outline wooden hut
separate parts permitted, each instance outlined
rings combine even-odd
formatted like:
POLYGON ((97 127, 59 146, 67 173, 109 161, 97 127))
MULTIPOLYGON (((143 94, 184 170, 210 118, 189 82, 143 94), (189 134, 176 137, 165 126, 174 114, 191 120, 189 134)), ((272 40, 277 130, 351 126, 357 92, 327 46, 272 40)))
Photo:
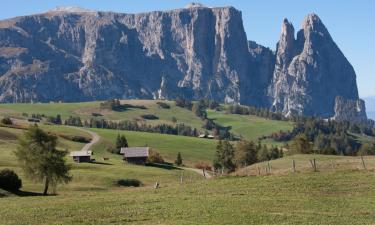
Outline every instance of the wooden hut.
POLYGON ((149 147, 129 147, 125 148, 121 148, 121 149, 120 153, 124 155, 123 158, 123 160, 129 163, 140 164, 145 165, 147 161, 147 159, 149 155, 149 147))
POLYGON ((70 152, 70 156, 72 157, 74 161, 79 163, 84 162, 91 162, 92 151, 72 151, 74 152, 70 152))

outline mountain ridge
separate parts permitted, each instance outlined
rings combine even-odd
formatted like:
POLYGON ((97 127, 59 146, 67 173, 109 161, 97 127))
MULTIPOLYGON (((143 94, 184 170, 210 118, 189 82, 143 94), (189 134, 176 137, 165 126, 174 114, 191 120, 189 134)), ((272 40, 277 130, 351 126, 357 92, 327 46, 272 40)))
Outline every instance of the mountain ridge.
POLYGON ((281 112, 286 116, 299 115, 318 116, 340 120, 353 119, 365 119, 364 104, 359 98, 354 70, 334 42, 318 16, 310 13, 305 19, 301 30, 295 35, 293 26, 285 18, 282 28, 282 35, 275 51, 248 40, 243 25, 241 12, 233 7, 206 7, 197 5, 191 7, 165 11, 157 11, 135 14, 78 10, 59 10, 0 21, 0 102, 69 101, 101 100, 111 98, 139 98, 172 99, 181 96, 191 99, 209 98, 228 103, 238 103, 265 108, 281 112))

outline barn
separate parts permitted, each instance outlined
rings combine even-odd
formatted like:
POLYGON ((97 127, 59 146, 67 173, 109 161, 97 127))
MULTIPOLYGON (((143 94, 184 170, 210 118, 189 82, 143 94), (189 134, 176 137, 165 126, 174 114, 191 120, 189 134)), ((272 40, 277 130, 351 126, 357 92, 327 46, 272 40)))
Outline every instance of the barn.
POLYGON ((79 163, 84 162, 91 162, 91 159, 92 151, 72 151, 74 152, 70 152, 70 156, 72 157, 74 161, 79 163))
POLYGON ((147 161, 147 159, 149 155, 149 147, 129 147, 125 148, 121 148, 120 154, 123 154, 123 160, 129 163, 131 163, 145 165, 147 161))

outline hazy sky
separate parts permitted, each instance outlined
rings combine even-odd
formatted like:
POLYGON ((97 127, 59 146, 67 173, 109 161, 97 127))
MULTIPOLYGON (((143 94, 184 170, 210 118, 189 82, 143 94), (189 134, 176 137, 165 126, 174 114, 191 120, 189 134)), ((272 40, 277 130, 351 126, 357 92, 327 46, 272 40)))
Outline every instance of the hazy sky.
MULTIPOLYGON (((253 40, 270 48, 274 49, 279 37, 282 19, 286 16, 294 25, 297 32, 300 28, 300 25, 305 15, 311 12, 318 14, 329 30, 331 35, 353 66, 357 74, 357 79, 360 96, 375 96, 375 59, 374 55, 375 45, 375 0, 369 0, 256 0, 203 0, 199 2, 209 6, 223 6, 230 5, 242 11, 245 29, 249 40, 253 40)), ((49 9, 59 6, 77 6, 96 10, 132 13, 179 8, 183 7, 192 1, 178 0, 82 0, 78 1, 70 0, 12 0, 1 2, 0 13, 0 19, 47 11, 49 9)))

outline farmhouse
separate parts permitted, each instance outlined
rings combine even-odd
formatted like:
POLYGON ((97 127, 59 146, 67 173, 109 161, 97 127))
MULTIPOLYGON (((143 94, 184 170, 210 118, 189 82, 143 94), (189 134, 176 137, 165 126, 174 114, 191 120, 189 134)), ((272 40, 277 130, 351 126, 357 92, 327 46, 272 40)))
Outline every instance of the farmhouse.
POLYGON ((91 159, 92 151, 72 151, 74 152, 70 152, 70 156, 74 158, 73 159, 74 161, 79 163, 84 162, 91 162, 91 159))
POLYGON ((149 156, 149 147, 130 147, 126 148, 121 148, 120 153, 124 155, 123 160, 129 162, 129 163, 140 164, 146 164, 148 156, 149 156))

